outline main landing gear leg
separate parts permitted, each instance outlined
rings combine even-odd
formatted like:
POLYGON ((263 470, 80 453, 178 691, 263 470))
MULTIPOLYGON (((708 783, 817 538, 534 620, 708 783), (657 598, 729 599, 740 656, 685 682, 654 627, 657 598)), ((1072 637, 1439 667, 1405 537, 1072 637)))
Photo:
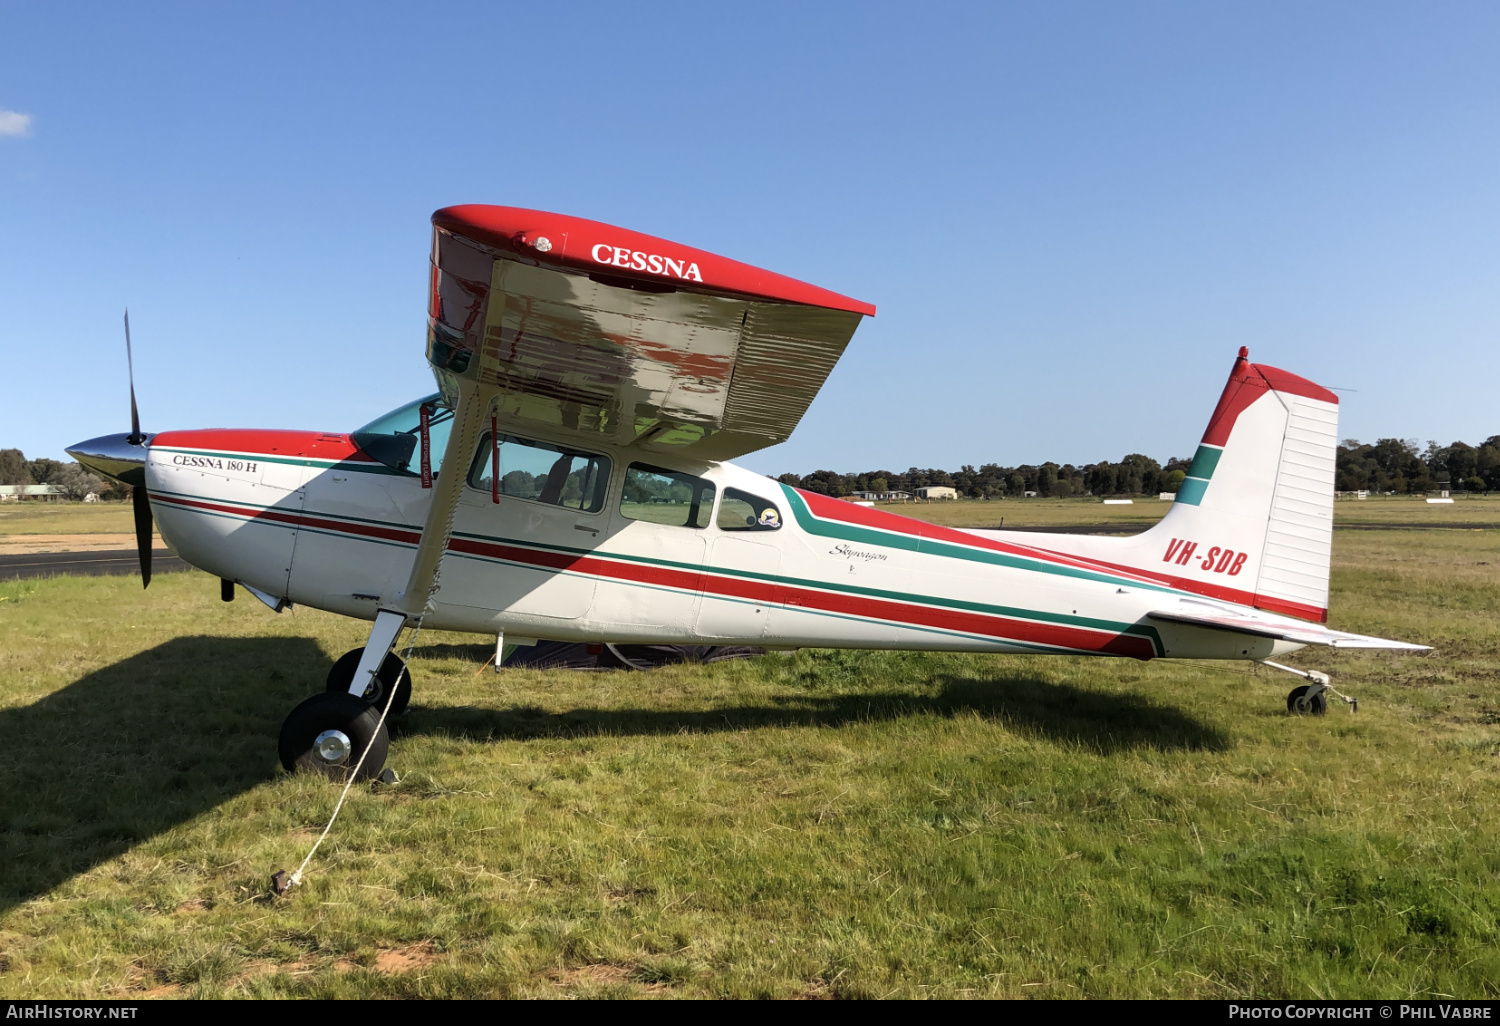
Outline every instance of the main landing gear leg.
MULTIPOLYGON (((357 780, 375 779, 381 773, 389 746, 388 734, 382 717, 386 689, 377 676, 406 620, 404 613, 380 611, 346 690, 330 691, 309 698, 294 709, 282 726, 278 748, 283 765, 288 771, 304 770, 319 773, 336 781, 345 782, 358 766, 357 780), (365 695, 372 691, 382 698, 381 706, 370 704, 365 695)), ((399 688, 390 708, 403 697, 399 688)), ((398 680, 410 689, 404 672, 398 680)))
POLYGON ((1331 679, 1327 674, 1317 671, 1303 670, 1262 659, 1261 664, 1304 678, 1311 683, 1294 688, 1287 696, 1287 712, 1303 715, 1322 715, 1326 713, 1327 705, 1326 693, 1330 693, 1344 700, 1352 712, 1358 712, 1358 701, 1339 692, 1331 686, 1331 679))

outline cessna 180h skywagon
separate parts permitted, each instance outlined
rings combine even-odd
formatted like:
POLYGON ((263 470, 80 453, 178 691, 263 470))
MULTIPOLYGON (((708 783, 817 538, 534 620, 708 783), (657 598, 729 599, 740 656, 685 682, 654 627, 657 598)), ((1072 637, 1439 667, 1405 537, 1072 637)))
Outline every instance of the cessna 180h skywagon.
MULTIPOLYGON (((410 678, 392 646, 412 624, 510 639, 878 648, 1263 661, 1308 645, 1397 649, 1421 647, 1327 629, 1337 399, 1328 389, 1239 355, 1173 507, 1157 526, 1130 538, 949 529, 781 485, 726 461, 788 438, 872 305, 722 257, 590 220, 515 208, 469 204, 435 213, 426 352, 439 389, 351 433, 215 429, 142 434, 132 398, 132 432, 83 442, 68 451, 90 468, 133 485, 143 578, 149 584, 152 517, 177 555, 223 580, 226 600, 237 582, 276 610, 295 602, 374 622, 367 644, 337 660, 327 690, 293 709, 279 738, 282 763, 344 779, 379 774, 388 748, 384 720, 406 706, 410 678)), ((1328 677, 1291 669, 1308 681, 1287 698, 1290 709, 1323 712, 1328 677)))

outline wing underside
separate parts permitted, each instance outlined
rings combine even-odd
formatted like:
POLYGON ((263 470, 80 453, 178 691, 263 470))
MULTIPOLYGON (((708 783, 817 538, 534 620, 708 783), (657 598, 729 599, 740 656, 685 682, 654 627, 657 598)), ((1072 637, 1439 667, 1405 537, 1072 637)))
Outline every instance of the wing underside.
POLYGON ((496 410, 503 419, 541 427, 585 445, 590 438, 707 459, 727 459, 782 441, 792 433, 870 307, 820 289, 684 247, 578 219, 507 208, 451 208, 436 215, 428 354, 441 379, 444 374, 466 376, 499 393, 496 410))

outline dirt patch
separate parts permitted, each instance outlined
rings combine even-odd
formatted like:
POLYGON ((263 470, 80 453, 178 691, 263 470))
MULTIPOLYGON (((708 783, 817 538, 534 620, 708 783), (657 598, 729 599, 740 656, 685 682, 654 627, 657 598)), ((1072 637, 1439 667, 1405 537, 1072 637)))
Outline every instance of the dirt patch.
POLYGON ((368 968, 383 974, 398 975, 425 970, 438 961, 440 954, 431 942, 421 942, 403 947, 378 950, 372 965, 365 966, 348 957, 341 957, 331 962, 323 962, 306 956, 290 963, 258 962, 241 974, 241 979, 284 971, 291 975, 304 975, 324 969, 340 974, 368 968))
POLYGON ((393 949, 386 949, 378 951, 373 968, 378 972, 390 974, 402 974, 425 969, 434 964, 440 956, 430 941, 393 949))
MULTIPOLYGON (((277 962, 262 960, 249 962, 236 977, 234 983, 241 984, 252 979, 284 972, 292 976, 303 976, 313 974, 324 964, 311 956, 305 955, 290 962, 277 962)), ((341 959, 332 964, 334 971, 345 972, 359 967, 346 959, 341 959)))
POLYGON ((165 983, 157 976, 134 963, 129 969, 127 974, 129 992, 136 996, 152 999, 162 999, 175 997, 183 993, 183 987, 177 984, 165 983))
POLYGON ((545 974, 547 979, 557 986, 570 989, 607 986, 628 986, 640 993, 647 994, 663 993, 669 989, 667 984, 659 982, 643 983, 637 979, 638 967, 604 963, 593 964, 550 970, 545 974))
MULTIPOLYGON (((22 554, 96 551, 126 549, 135 549, 136 542, 134 534, 99 533, 95 534, 37 534, 11 535, 0 538, 0 554, 22 554)), ((158 536, 153 536, 153 549, 165 552, 164 544, 158 536)))
POLYGON ((614 984, 626 984, 630 982, 632 967, 602 963, 558 969, 549 970, 546 975, 549 980, 559 985, 569 987, 614 984))

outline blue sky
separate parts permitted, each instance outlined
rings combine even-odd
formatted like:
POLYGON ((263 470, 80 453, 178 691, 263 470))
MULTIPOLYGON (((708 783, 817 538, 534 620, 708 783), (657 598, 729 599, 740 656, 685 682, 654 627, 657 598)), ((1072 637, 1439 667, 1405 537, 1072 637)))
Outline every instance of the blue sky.
POLYGON ((451 203, 492 201, 601 219, 757 264, 878 304, 791 442, 740 461, 761 472, 1113 459, 1136 450, 1162 458, 1192 452, 1237 348, 1343 391, 1342 435, 1480 440, 1500 427, 1500 6, 1489 3, 1260 3, 323 5, 0 3, 0 443, 59 458, 66 443, 129 427, 120 311, 130 305, 144 427, 275 426, 347 430, 430 388, 422 353, 429 213, 451 203))

